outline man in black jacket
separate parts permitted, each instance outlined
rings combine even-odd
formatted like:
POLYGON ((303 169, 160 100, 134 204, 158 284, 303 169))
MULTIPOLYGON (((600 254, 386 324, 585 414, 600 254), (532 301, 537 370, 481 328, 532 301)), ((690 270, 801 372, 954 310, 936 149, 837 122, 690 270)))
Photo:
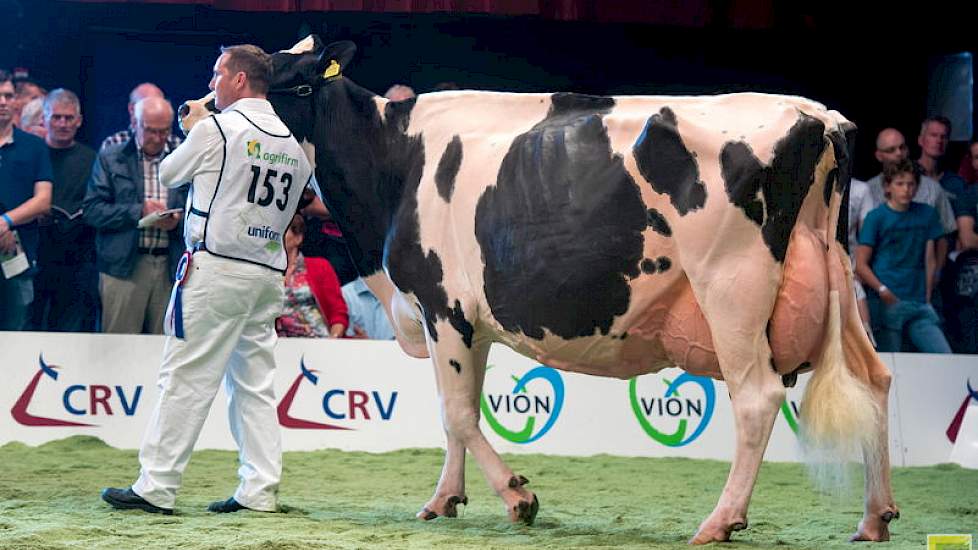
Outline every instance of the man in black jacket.
POLYGON ((159 163, 167 152, 164 146, 172 128, 173 108, 167 100, 155 96, 141 100, 135 107, 135 139, 103 149, 96 160, 83 205, 85 221, 96 228, 96 263, 100 276, 99 286, 102 303, 102 331, 110 333, 139 333, 162 334, 164 313, 168 302, 176 264, 184 249, 182 237, 182 216, 179 212, 162 217, 149 226, 141 229, 137 225, 140 219, 150 214, 185 207, 187 187, 169 190, 159 183, 159 163))

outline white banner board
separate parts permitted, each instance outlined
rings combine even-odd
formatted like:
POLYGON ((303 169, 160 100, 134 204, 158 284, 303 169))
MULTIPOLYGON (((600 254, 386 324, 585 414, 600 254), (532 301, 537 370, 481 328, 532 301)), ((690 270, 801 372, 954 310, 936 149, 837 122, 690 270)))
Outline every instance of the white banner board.
MULTIPOLYGON (((493 346, 481 402, 483 431, 500 452, 572 455, 674 456, 730 460, 735 445, 730 401, 724 383, 671 369, 625 381, 556 371, 500 346, 493 346)), ((431 362, 407 357, 392 341, 281 339, 276 350, 278 410, 285 450, 339 449, 379 452, 412 447, 443 447, 445 443, 431 362)), ((0 386, 0 444, 17 441, 33 445, 78 434, 93 435, 118 448, 137 448, 158 396, 156 381, 164 337, 144 336, 35 333, 0 333, 5 382, 0 386)), ((974 429, 975 422, 963 423, 965 407, 978 404, 978 357, 905 354, 883 354, 883 361, 895 372, 890 401, 891 453, 894 465, 927 465, 948 461, 960 429, 974 429)), ((778 417, 766 455, 768 461, 800 461, 796 435, 798 410, 808 375, 803 375, 789 393, 778 417)), ((220 391, 196 448, 234 449, 227 425, 226 396, 220 391)))

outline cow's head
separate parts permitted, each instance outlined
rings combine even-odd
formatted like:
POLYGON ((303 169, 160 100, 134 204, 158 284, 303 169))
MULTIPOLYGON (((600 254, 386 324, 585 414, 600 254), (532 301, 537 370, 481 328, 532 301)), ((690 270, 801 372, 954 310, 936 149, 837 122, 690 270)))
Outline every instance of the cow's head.
POLYGON ((269 100, 273 105, 278 115, 291 130, 299 142, 312 142, 316 118, 314 114, 315 102, 324 100, 324 95, 320 92, 325 85, 343 79, 343 71, 352 59, 357 47, 350 41, 337 42, 324 46, 318 36, 310 35, 288 50, 279 51, 271 55, 272 67, 272 78, 270 83, 269 100))
POLYGON ((178 109, 178 120, 181 131, 186 136, 194 125, 204 118, 217 111, 214 98, 214 91, 197 100, 189 100, 184 102, 178 109))

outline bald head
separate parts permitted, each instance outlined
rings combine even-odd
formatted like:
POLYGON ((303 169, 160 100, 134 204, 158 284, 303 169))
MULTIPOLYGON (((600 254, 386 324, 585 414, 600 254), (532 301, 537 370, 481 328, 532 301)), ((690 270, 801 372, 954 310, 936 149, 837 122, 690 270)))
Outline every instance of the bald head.
POLYGON ((165 98, 161 89, 157 85, 147 82, 138 85, 129 93, 129 101, 130 105, 134 105, 141 100, 151 97, 165 98))
POLYGON ((135 130, 137 143, 143 152, 151 156, 157 155, 161 152, 170 133, 173 123, 174 111, 169 101, 159 97, 148 97, 137 102, 134 108, 135 130))
POLYGON ((893 128, 886 128, 877 135, 875 157, 882 164, 894 164, 900 162, 908 157, 908 150, 904 136, 900 131, 893 128))
POLYGON ((134 109, 136 104, 141 100, 152 97, 163 98, 165 97, 161 89, 157 85, 147 82, 138 85, 130 91, 129 98, 128 109, 130 117, 130 122, 131 126, 135 126, 135 116, 134 109))

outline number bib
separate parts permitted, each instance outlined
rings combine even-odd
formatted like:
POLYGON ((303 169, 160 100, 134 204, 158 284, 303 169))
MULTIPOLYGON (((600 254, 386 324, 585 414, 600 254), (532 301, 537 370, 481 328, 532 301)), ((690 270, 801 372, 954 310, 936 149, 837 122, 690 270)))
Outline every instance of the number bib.
POLYGON ((203 238, 205 249, 212 254, 266 266, 284 273, 287 262, 284 246, 284 235, 296 211, 301 194, 311 177, 312 169, 297 141, 280 121, 276 121, 279 128, 263 129, 240 111, 234 110, 212 116, 224 140, 224 160, 220 176, 212 193, 196 188, 191 196, 188 223, 204 221, 203 238))

